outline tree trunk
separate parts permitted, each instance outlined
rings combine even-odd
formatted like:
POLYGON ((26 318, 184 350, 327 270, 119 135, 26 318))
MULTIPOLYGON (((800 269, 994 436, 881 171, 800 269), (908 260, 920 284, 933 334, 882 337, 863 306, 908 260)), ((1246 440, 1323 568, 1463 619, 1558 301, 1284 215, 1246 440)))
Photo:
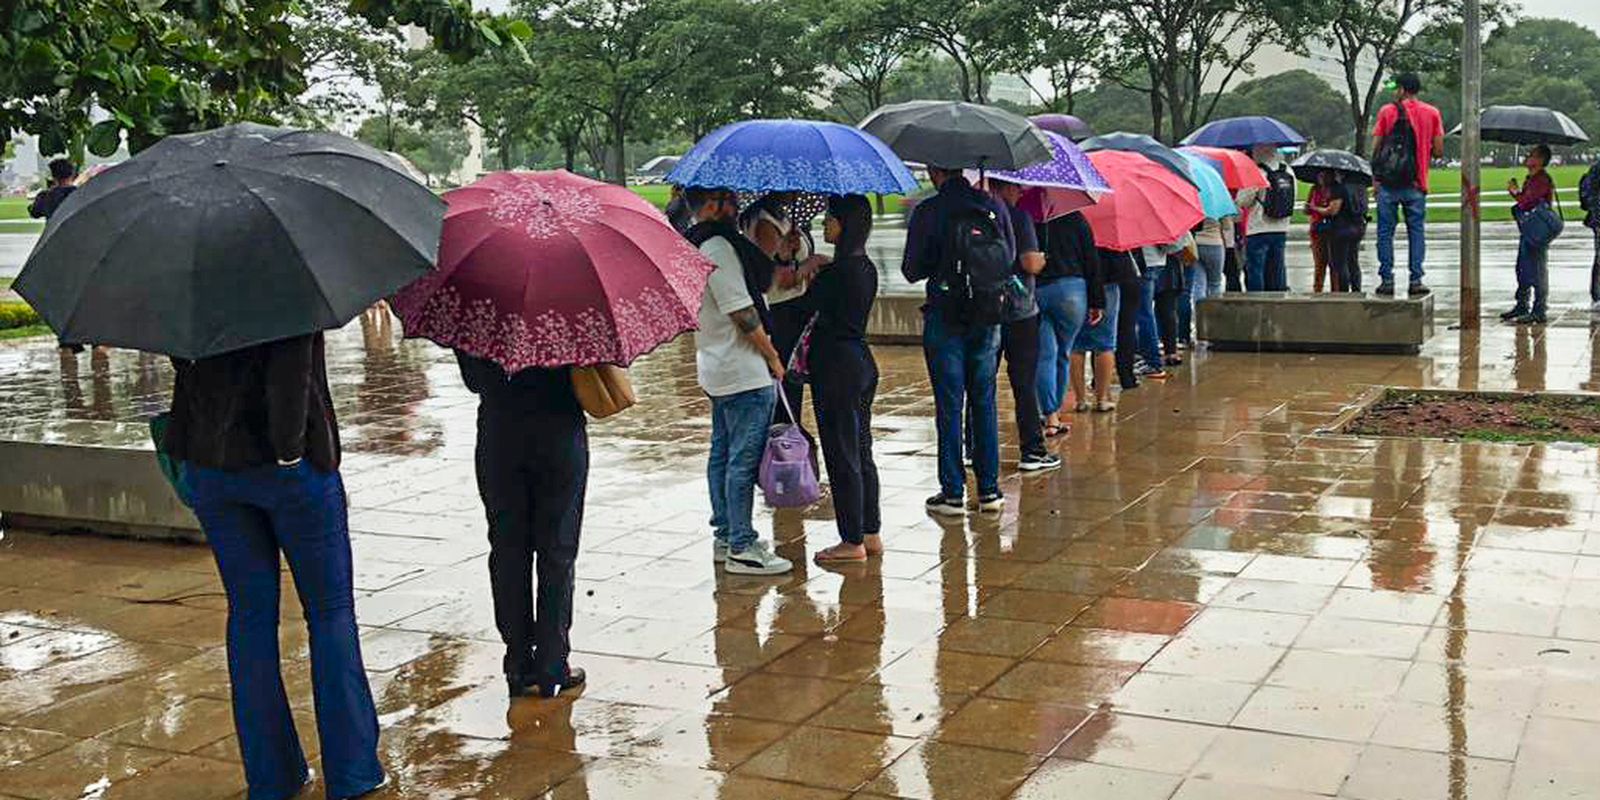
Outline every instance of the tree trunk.
POLYGON ((560 142, 563 152, 565 168, 568 172, 575 172, 576 161, 577 139, 576 135, 569 138, 565 138, 560 142))
POLYGON ((627 165, 625 149, 626 123, 625 117, 619 113, 609 117, 610 127, 610 146, 608 154, 612 162, 609 169, 611 182, 621 185, 626 185, 627 179, 627 165))

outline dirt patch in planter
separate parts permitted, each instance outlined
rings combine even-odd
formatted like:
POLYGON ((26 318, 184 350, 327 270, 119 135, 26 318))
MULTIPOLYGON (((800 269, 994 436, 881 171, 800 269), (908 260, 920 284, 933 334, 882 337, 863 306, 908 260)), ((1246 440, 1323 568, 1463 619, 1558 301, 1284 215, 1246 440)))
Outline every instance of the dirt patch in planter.
POLYGON ((1600 445, 1600 397, 1561 395, 1425 392, 1390 390, 1345 425, 1343 432, 1358 435, 1403 436, 1506 442, 1571 442, 1600 445))

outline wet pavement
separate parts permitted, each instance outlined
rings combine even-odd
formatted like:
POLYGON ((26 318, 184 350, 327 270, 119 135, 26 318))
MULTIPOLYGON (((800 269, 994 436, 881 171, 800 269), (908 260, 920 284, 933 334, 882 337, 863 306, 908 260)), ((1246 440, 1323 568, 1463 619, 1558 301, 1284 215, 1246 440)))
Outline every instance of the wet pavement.
MULTIPOLYGON (((930 390, 918 350, 879 348, 883 374, 875 420, 888 553, 868 565, 820 570, 805 556, 837 541, 828 508, 758 515, 800 567, 792 577, 726 577, 712 566, 702 472, 708 420, 687 341, 665 347, 633 370, 641 405, 592 428, 594 459, 573 640, 591 683, 572 699, 506 701, 487 591, 485 530, 472 479, 473 403, 444 352, 367 320, 331 337, 330 368, 343 427, 364 649, 382 720, 381 755, 396 780, 381 798, 926 798, 1092 798, 1096 800, 1534 798, 1600 797, 1600 532, 1600 451, 1587 447, 1358 439, 1319 432, 1371 385, 1600 390, 1600 339, 1583 307, 1585 273, 1558 271, 1556 323, 1541 329, 1451 330, 1452 292, 1442 291, 1439 332, 1418 357, 1198 353, 1170 379, 1123 395, 1116 415, 1077 415, 1058 473, 1021 477, 1007 432, 1004 514, 943 523, 926 517, 920 502, 935 489, 930 390)), ((0 798, 213 798, 243 796, 221 647, 226 607, 208 552, 201 547, 7 531, 0 551, 0 798)), ((161 360, 119 352, 65 372, 48 340, 0 348, 0 435, 137 445, 145 416, 162 407, 171 372, 161 360)), ((299 610, 285 592, 284 671, 309 755, 318 753, 299 610)))

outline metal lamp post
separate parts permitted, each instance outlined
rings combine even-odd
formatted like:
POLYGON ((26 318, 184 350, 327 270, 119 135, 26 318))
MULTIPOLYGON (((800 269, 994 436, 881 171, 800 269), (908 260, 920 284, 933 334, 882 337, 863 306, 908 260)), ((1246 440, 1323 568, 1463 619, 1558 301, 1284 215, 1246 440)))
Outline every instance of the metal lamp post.
POLYGON ((1480 321, 1480 243, 1481 139, 1480 116, 1482 75, 1481 60, 1482 53, 1480 0, 1464 0, 1463 14, 1462 65, 1461 207, 1460 228, 1460 303, 1461 323, 1463 327, 1477 327, 1480 321))

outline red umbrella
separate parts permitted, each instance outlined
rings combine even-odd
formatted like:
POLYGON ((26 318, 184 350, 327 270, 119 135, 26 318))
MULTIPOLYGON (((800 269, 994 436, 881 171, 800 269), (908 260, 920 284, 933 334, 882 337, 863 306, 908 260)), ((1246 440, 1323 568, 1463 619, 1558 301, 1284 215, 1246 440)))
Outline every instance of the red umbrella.
POLYGON ((1228 190, 1235 192, 1245 189, 1268 188, 1268 183, 1264 174, 1249 155, 1241 151, 1222 148, 1199 146, 1185 146, 1178 149, 1207 159, 1218 164, 1228 190))
POLYGON ((705 282, 715 266, 676 232, 658 210, 629 189, 560 171, 494 173, 444 196, 449 205, 441 237, 438 269, 397 293, 393 303, 409 337, 420 337, 497 362, 510 373, 532 367, 624 365, 695 326, 705 282))
POLYGON ((1205 218, 1199 193, 1195 186, 1160 164, 1138 153, 1112 150, 1100 150, 1087 154, 1097 169, 1111 185, 1112 192, 1103 196, 1099 202, 1080 211, 1093 230, 1096 245, 1107 249, 1125 251, 1147 246, 1166 245, 1175 242, 1205 218))

